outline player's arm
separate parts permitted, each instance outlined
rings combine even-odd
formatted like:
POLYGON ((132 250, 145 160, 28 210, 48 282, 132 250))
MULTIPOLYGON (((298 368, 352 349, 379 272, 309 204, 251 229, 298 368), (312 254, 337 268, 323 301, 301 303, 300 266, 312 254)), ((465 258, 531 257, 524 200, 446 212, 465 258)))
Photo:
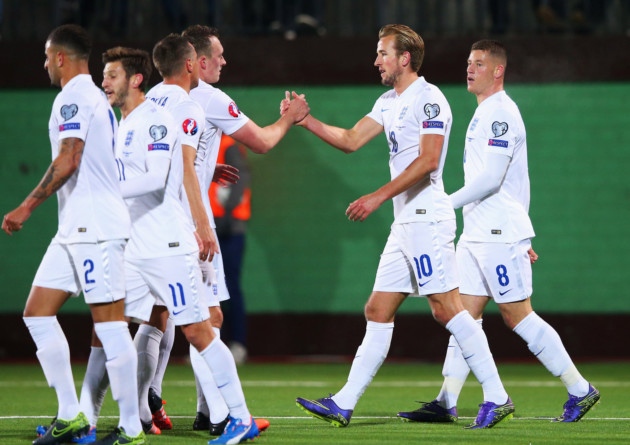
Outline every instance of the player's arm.
POLYGON ((238 130, 229 135, 248 147, 254 152, 260 154, 266 153, 276 146, 294 124, 303 120, 310 110, 306 101, 303 95, 298 95, 294 92, 294 97, 280 118, 274 123, 264 127, 260 127, 254 122, 251 119, 238 130))
POLYGON ((409 165, 401 174, 372 193, 364 196, 351 203, 346 211, 348 218, 353 221, 363 221, 385 201, 394 197, 418 183, 425 181, 429 181, 429 175, 439 167, 440 159, 445 136, 437 134, 423 134, 420 137, 420 155, 415 159, 409 165))
POLYGON ((123 198, 131 198, 164 189, 166 184, 167 179, 170 168, 170 157, 162 156, 148 156, 146 162, 146 172, 133 178, 121 182, 120 187, 123 198))
POLYGON ((189 204, 197 235, 200 242, 200 257, 203 261, 207 259, 211 260, 215 253, 219 252, 217 241, 210 226, 209 219, 203 204, 201 196, 201 191, 194 164, 197 153, 195 149, 188 145, 182 144, 184 171, 183 183, 189 204))
MULTIPOLYGON (((372 119, 367 116, 363 118, 351 129, 346 129, 326 124, 309 114, 296 124, 302 126, 330 145, 346 153, 350 153, 356 151, 376 136, 383 131, 383 127, 372 119)), ((280 114, 283 115, 287 112, 290 106, 294 102, 287 91, 284 98, 280 103, 280 114)), ((303 95, 298 96, 303 98, 303 95)))
POLYGON ((486 153, 484 170, 475 178, 467 183, 461 188, 449 196, 455 210, 469 203, 483 199, 499 191, 508 168, 511 159, 509 156, 496 153, 486 153))
POLYGON ((299 124, 314 134, 328 144, 346 153, 351 153, 356 151, 367 143, 383 131, 383 127, 371 118, 366 116, 361 119, 351 129, 346 129, 326 124, 311 115, 309 115, 299 124))
POLYGON ((33 211, 49 197, 58 191, 78 169, 80 164, 85 144, 83 140, 73 137, 61 139, 57 156, 52 162, 38 185, 17 208, 5 215, 3 219, 2 228, 6 233, 10 235, 14 232, 20 230, 33 211))

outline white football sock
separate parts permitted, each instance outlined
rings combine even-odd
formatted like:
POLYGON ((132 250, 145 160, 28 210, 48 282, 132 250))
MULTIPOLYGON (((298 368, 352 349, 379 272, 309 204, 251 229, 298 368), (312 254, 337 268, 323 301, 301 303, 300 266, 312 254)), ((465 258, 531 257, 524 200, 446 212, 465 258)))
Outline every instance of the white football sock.
MULTIPOLYGON (((201 413, 209 417, 210 415, 209 408, 204 395, 203 396, 203 391, 195 372, 195 379, 197 398, 197 412, 201 413)), ((191 355, 191 365, 193 359, 191 355)), ((193 371, 195 366, 193 365, 193 371)), ((205 359, 204 362, 205 365, 205 359)))
POLYGON ((200 354, 204 359, 211 371, 216 385, 219 389, 232 417, 240 419, 245 425, 249 425, 251 421, 251 415, 248 409, 235 364, 234 359, 227 346, 218 338, 214 338, 212 341, 200 354))
POLYGON ((482 387, 484 395, 484 401, 489 401, 499 405, 505 404, 508 398, 507 394, 500 379, 497 368, 490 351, 486 336, 480 325, 478 325, 468 311, 464 310, 457 314, 447 323, 446 327, 455 338, 459 345, 463 356, 470 369, 480 383, 482 387))
POLYGON ((174 320, 169 316, 167 320, 166 327, 159 345, 159 355, 157 367, 155 375, 151 383, 150 387, 155 391, 157 395, 162 396, 162 384, 169 359, 174 342, 176 328, 175 327, 174 320))
POLYGON ((569 393, 576 396, 581 397, 585 396, 588 392, 589 384, 581 375, 573 363, 560 338, 556 330, 534 312, 532 312, 526 317, 514 328, 514 332, 518 334, 527 344, 530 350, 546 368, 553 375, 560 378, 565 385, 569 393))
MULTIPOLYGON (((191 345, 190 348, 190 357, 196 380, 200 385, 202 392, 201 396, 206 402, 211 423, 220 423, 227 417, 230 412, 215 382, 210 369, 201 354, 191 345)), ((200 396, 198 394, 198 408, 199 406, 199 400, 200 396)))
POLYGON ((96 426, 105 395, 109 386, 109 379, 106 367, 106 356, 103 348, 93 346, 90 353, 81 391, 80 402, 81 411, 85 414, 89 421, 91 426, 96 426))
POLYGON ((143 430, 139 420, 137 373, 138 357, 127 323, 123 321, 112 321, 95 323, 94 328, 97 335, 102 344, 107 359, 106 366, 110 382, 112 397, 118 403, 120 414, 119 426, 123 428, 128 435, 135 437, 143 430))
POLYGON ((342 409, 354 409, 360 398, 369 385, 385 359, 389 350, 393 333, 394 323, 380 323, 368 321, 364 338, 355 355, 347 381, 343 388, 332 397, 333 401, 342 409))
MULTIPOLYGON (((470 371, 469 367, 462 355, 461 349, 455 339, 451 334, 449 341, 442 372, 444 379, 442 387, 436 399, 442 407, 449 409, 455 407, 464 384, 470 371)), ((480 319, 475 321, 482 327, 482 320, 480 319)))
POLYGON ((141 421, 146 422, 152 421, 152 415, 148 403, 148 394, 150 385, 156 371, 159 354, 159 346, 163 333, 158 328, 145 324, 141 324, 134 338, 134 342, 136 346, 138 359, 137 364, 139 411, 141 421))
POLYGON ((69 420, 74 419, 80 411, 80 407, 74 382, 70 360, 70 354, 68 342, 55 316, 47 317, 23 317, 24 321, 37 347, 37 356, 49 386, 55 389, 58 401, 58 410, 57 415, 60 419, 69 420))

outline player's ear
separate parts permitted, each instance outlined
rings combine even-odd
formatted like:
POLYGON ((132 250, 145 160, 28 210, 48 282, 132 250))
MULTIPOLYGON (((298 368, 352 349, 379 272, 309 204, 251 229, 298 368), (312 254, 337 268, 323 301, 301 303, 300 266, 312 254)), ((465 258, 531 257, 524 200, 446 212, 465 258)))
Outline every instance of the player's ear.
POLYGON ((402 56, 402 62, 403 66, 405 66, 409 65, 411 56, 410 57, 410 53, 407 51, 405 51, 402 56))
POLYGON ((139 73, 132 75, 132 87, 137 89, 142 82, 143 80, 143 75, 139 73))
POLYGON ((496 66, 494 70, 494 77, 498 79, 499 78, 503 77, 505 69, 505 66, 500 64, 496 66))

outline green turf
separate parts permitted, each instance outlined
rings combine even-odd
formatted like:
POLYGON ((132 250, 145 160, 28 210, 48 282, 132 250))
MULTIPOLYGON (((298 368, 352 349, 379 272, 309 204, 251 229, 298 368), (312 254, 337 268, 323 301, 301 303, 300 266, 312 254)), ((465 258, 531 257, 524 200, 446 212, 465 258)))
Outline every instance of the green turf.
MULTIPOLYGON (((500 371, 506 387, 516 406, 515 418, 488 430, 463 430, 476 414, 482 395, 479 385, 470 378, 462 393, 459 403, 460 420, 454 424, 422 424, 404 423, 394 416, 398 411, 416 409, 415 400, 430 400, 435 397, 441 383, 441 366, 436 364, 400 363, 386 362, 357 406, 349 428, 335 428, 324 422, 310 418, 295 406, 295 397, 319 398, 339 389, 347 377, 349 364, 249 364, 238 368, 250 409, 255 416, 269 418, 272 426, 255 442, 259 445, 272 444, 406 444, 410 443, 441 444, 630 444, 630 367, 629 363, 579 364, 580 371, 602 392, 601 402, 580 422, 573 424, 550 423, 549 419, 560 414, 566 395, 564 387, 538 364, 500 364, 500 371)), ((56 402, 53 390, 48 387, 38 365, 12 365, 2 364, 0 370, 0 444, 6 445, 31 443, 37 423, 48 423, 55 412, 56 402)), ((202 432, 193 432, 191 427, 195 412, 195 391, 191 368, 185 365, 171 365, 167 371, 162 395, 168 402, 165 408, 173 420, 175 429, 149 438, 148 444, 205 444, 210 437, 202 432)), ((99 425, 99 437, 116 425, 116 406, 108 395, 99 425)), ((84 371, 84 365, 75 367, 75 380, 79 383, 84 371)))

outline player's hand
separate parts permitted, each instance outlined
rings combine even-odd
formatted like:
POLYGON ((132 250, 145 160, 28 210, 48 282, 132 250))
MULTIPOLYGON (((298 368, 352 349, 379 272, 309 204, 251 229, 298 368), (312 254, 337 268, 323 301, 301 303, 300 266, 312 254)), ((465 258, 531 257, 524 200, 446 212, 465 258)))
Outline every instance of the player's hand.
POLYGON ((198 225, 197 227, 196 234, 199 246, 199 256, 200 260, 205 261, 212 261, 214 254, 219 253, 219 246, 216 238, 209 224, 205 225, 198 225))
POLYGON ((235 167, 227 164, 217 164, 214 172, 212 181, 222 186, 227 186, 231 184, 236 184, 240 178, 238 174, 239 170, 235 167))
POLYGON ((10 212, 4 216, 2 224, 2 230, 9 235, 22 229, 24 223, 31 216, 31 212, 28 208, 20 206, 10 212))
POLYGON ((530 261, 530 263, 533 264, 538 260, 538 256, 531 246, 528 252, 527 251, 530 261))
POLYGON ((291 101, 291 97, 289 91, 285 91, 285 97, 280 103, 280 115, 282 116, 286 114, 289 108, 291 101))
POLYGON ((383 201, 380 198, 376 193, 371 193, 356 200, 349 205, 345 213, 349 220, 354 222, 358 221, 362 222, 373 212, 380 207, 383 201))
POLYGON ((303 93, 299 95, 294 91, 291 93, 292 97, 290 99, 289 93, 285 91, 285 98, 281 104, 281 114, 282 112, 282 103, 286 103, 288 100, 288 106, 284 114, 290 116, 294 124, 303 125, 303 121, 310 114, 310 109, 303 93))

